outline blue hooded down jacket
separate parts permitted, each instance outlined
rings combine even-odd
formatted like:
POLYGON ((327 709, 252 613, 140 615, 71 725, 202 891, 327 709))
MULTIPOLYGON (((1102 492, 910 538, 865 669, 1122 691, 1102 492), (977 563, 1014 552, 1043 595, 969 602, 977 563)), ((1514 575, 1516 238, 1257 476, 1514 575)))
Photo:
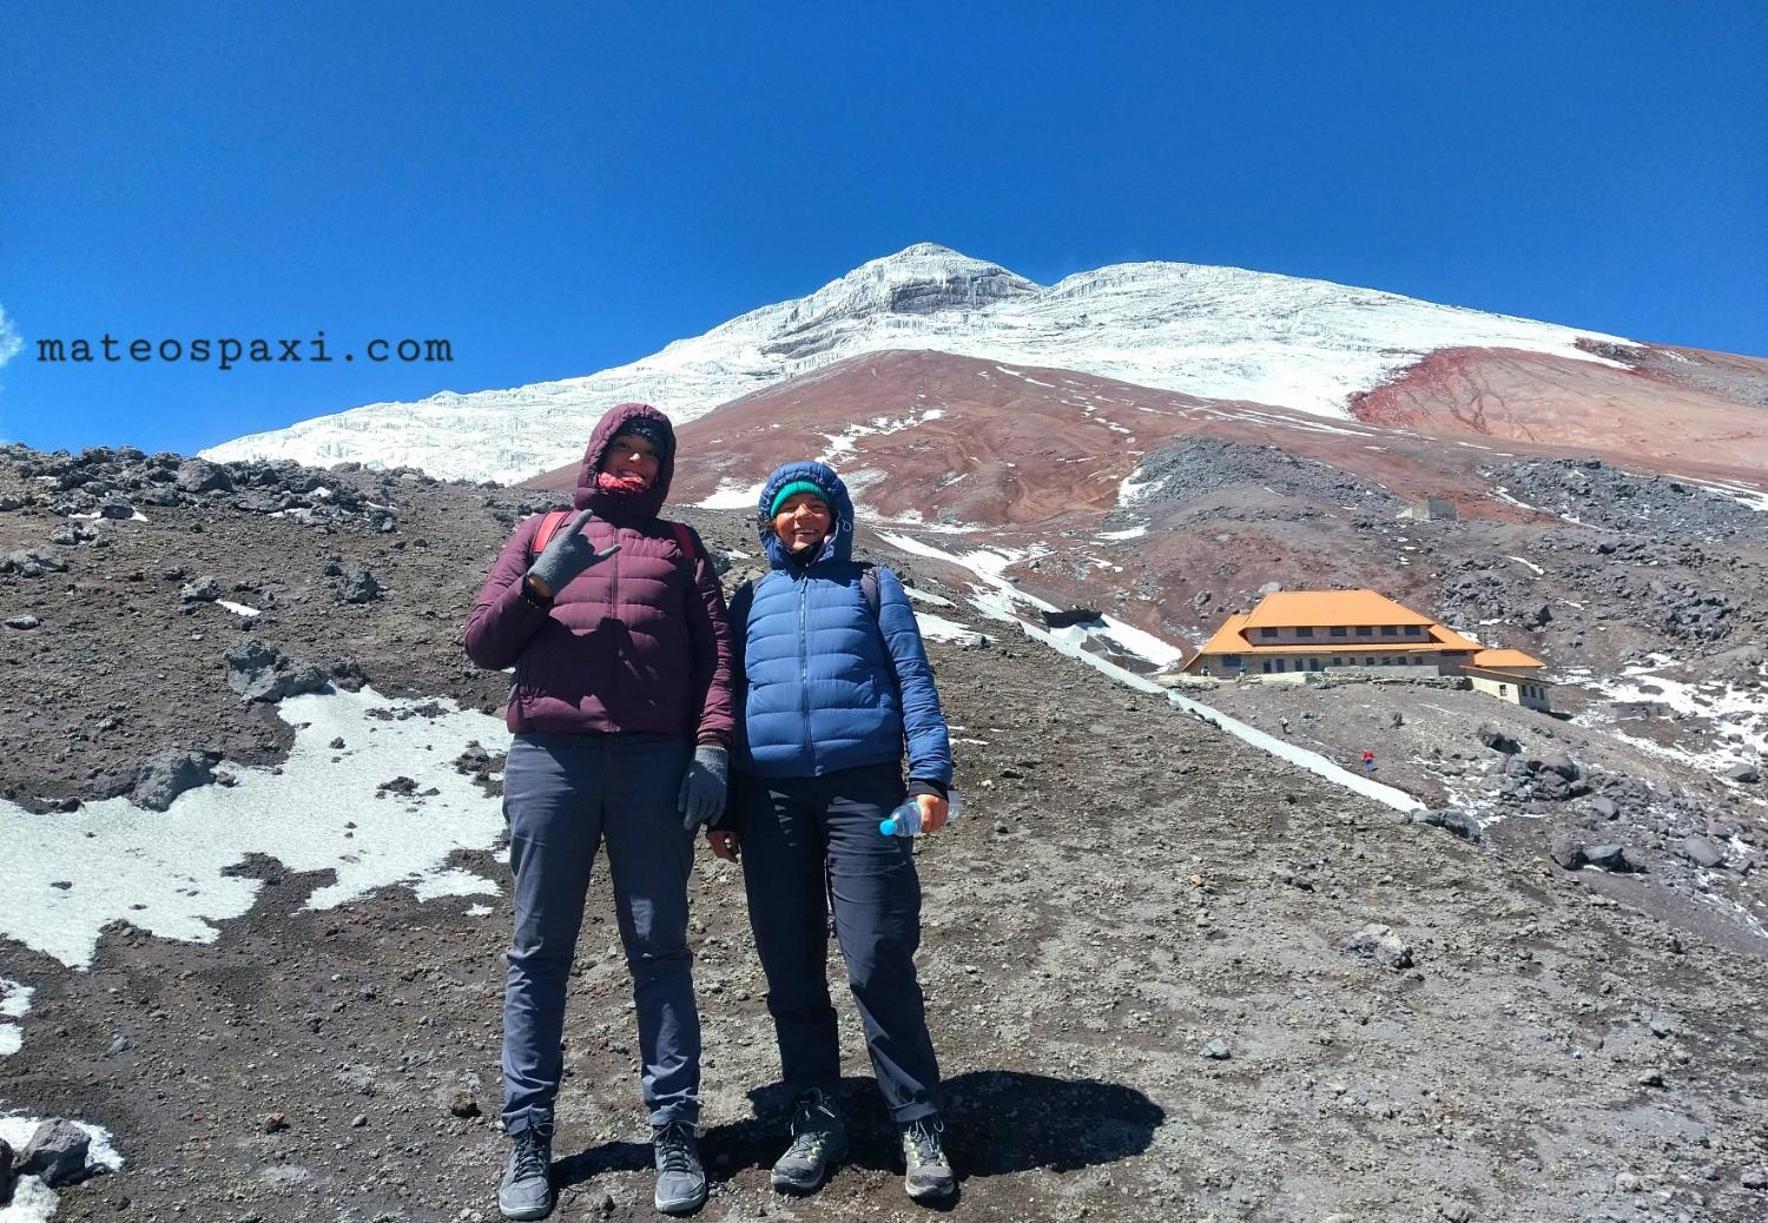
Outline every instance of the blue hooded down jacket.
POLYGON ((831 468, 819 462, 801 461, 780 466, 767 480, 759 501, 759 533, 771 570, 732 603, 739 760, 742 769, 760 778, 800 778, 901 760, 906 736, 910 778, 948 788, 952 772, 949 737, 913 609, 898 578, 886 568, 877 567, 878 610, 875 618, 861 586, 864 566, 853 561, 854 509, 845 485, 831 468), (779 488, 805 480, 821 489, 832 511, 833 526, 817 557, 806 565, 791 557, 773 531, 769 509, 779 488))

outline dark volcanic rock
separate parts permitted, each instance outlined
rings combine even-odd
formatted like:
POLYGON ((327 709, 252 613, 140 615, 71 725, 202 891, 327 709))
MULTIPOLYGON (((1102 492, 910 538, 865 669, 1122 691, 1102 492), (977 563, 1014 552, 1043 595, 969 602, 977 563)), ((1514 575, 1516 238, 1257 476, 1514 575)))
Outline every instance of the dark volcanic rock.
POLYGON ((129 797, 138 805, 155 811, 167 811, 180 793, 212 781, 214 768, 221 758, 219 752, 169 750, 151 757, 140 766, 129 797))
POLYGON ((1416 823, 1439 828, 1461 838, 1476 842, 1482 839, 1481 825, 1478 820, 1463 810, 1452 808, 1429 809, 1412 813, 1412 820, 1416 823))
POLYGON ((1488 723, 1481 725, 1478 730, 1478 737, 1483 744, 1492 750, 1509 755, 1520 753, 1521 748, 1519 743, 1495 725, 1488 723))
POLYGON ((1391 970, 1398 971, 1411 967, 1413 963, 1411 948, 1388 926, 1372 923, 1342 940, 1339 945, 1343 952, 1376 961, 1391 970))
POLYGON ((1689 836, 1682 841, 1679 848, 1682 854, 1697 865, 1710 870, 1724 865, 1726 855, 1722 847, 1709 838, 1697 836, 1689 836))
POLYGON ((233 481, 226 468, 199 458, 191 458, 180 464, 175 475, 175 485, 179 490, 189 493, 199 493, 211 491, 232 491, 233 481))
POLYGON ((275 702, 291 696, 324 691, 330 684, 325 674, 316 666, 292 662, 273 646, 256 638, 249 638, 236 643, 227 654, 228 684, 247 701, 275 702))
POLYGON ((18 1157, 18 1175, 34 1175, 42 1178, 45 1184, 53 1188, 64 1186, 79 1180, 84 1174, 90 1139, 86 1132, 70 1121, 57 1119, 41 1122, 18 1157))
POLYGON ((1053 611, 1044 610, 1039 613, 1046 627, 1053 628, 1064 628, 1080 624, 1096 623, 1101 621, 1101 614, 1095 609, 1080 607, 1074 607, 1069 609, 1053 611))
POLYGON ((371 602, 379 598, 385 589, 370 570, 365 567, 354 566, 342 571, 337 588, 340 597, 345 603, 360 604, 371 602))

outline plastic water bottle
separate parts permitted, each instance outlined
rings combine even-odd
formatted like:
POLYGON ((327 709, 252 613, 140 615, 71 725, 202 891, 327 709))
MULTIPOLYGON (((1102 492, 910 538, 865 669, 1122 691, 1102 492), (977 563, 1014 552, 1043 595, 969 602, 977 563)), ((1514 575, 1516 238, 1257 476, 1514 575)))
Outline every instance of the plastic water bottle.
MULTIPOLYGON (((917 798, 912 795, 880 822, 879 831, 884 836, 916 837, 922 835, 921 811, 917 798)), ((948 794, 948 823, 957 819, 961 810, 961 799, 957 790, 951 790, 948 794)))

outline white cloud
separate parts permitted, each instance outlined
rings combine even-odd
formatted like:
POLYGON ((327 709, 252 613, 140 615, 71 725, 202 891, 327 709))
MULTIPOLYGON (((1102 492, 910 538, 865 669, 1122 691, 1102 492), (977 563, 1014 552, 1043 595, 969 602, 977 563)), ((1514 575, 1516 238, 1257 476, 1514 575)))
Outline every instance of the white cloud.
POLYGON ((23 349, 23 340, 16 328, 7 317, 4 308, 0 306, 0 367, 23 349))

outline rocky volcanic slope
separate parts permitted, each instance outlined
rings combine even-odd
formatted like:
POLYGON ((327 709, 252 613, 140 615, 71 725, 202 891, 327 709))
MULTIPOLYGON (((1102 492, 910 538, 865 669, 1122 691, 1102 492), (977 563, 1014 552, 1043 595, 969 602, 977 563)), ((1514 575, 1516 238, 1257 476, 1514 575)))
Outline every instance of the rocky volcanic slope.
MULTIPOLYGON (((920 849, 928 903, 921 963, 945 1073, 964 1215, 979 1219, 1759 1219, 1768 1205, 1764 962, 1667 929, 1537 854, 1504 854, 1404 820, 997 628, 991 648, 931 647, 955 732, 967 818, 920 849)), ((496 1131, 498 1006, 509 899, 475 919, 459 897, 419 903, 398 887, 331 911, 299 907, 324 880, 254 857, 240 870, 264 883, 255 907, 210 945, 174 944, 116 925, 84 973, 0 939, 3 972, 36 988, 19 1053, 0 1059, 0 1104, 35 1116, 74 1116, 109 1127, 127 1162, 121 1172, 64 1188, 59 1219, 442 1220, 488 1218, 503 1145, 496 1131)), ((331 680, 495 705, 504 679, 470 671, 453 642, 468 599, 521 506, 518 495, 403 476, 238 466, 216 470, 124 452, 50 457, 13 448, 0 457, 0 526, 7 550, 40 554, 0 577, 6 617, 39 623, 4 630, 6 786, 38 807, 83 794, 165 747, 224 749, 237 764, 270 764, 286 739, 273 704, 240 697, 331 680), (246 627, 207 594, 210 575, 228 599, 264 609, 249 630, 286 659, 231 649, 246 627), (58 511, 90 506, 119 516, 72 524, 58 511)), ((816 1199, 780 1200, 765 1187, 783 1104, 736 872, 704 856, 695 876, 697 979, 707 1026, 707 1149, 716 1182, 706 1218, 910 1219, 852 1023, 843 1027, 858 1140, 852 1161, 816 1199)), ((627 984, 604 882, 598 878, 574 977, 560 1137, 563 1218, 651 1218, 627 984)), ((753 551, 745 525, 696 514, 714 548, 753 551)), ((497 876, 495 855, 475 849, 461 863, 497 876)))

